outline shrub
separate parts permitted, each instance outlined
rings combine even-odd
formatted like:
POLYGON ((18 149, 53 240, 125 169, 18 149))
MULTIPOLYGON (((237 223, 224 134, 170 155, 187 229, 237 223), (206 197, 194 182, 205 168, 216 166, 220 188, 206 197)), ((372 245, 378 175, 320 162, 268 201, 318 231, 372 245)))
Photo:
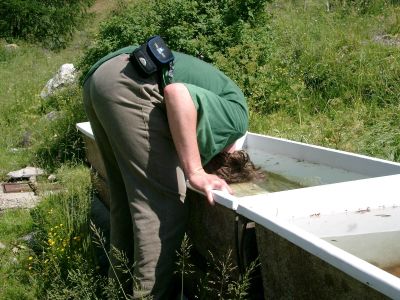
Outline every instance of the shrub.
POLYGON ((228 47, 234 46, 242 42, 244 28, 246 24, 255 25, 255 20, 261 23, 266 20, 262 17, 267 0, 259 1, 249 1, 227 0, 222 1, 212 0, 203 1, 187 0, 179 0, 167 1, 163 0, 157 5, 156 11, 160 18, 159 30, 161 35, 165 37, 172 48, 201 58, 207 61, 214 61, 214 53, 224 53, 228 47))
POLYGON ((222 1, 212 0, 203 1, 195 0, 174 0, 170 1, 164 0, 156 1, 136 1, 134 5, 128 5, 113 13, 113 17, 102 24, 98 38, 95 43, 86 53, 78 66, 84 75, 92 65, 103 56, 110 52, 129 45, 142 43, 152 35, 158 34, 162 36, 173 50, 180 51, 199 57, 207 61, 214 61, 216 54, 225 52, 228 48, 242 43, 244 28, 248 26, 254 26, 256 21, 263 22, 264 9, 268 0, 252 1, 226 0, 222 1))
POLYGON ((60 0, 48 0, 44 1, 32 0, 11 0, 0 2, 0 37, 7 38, 21 38, 29 41, 40 42, 47 47, 54 49, 65 47, 67 42, 69 41, 73 33, 86 13, 86 9, 95 1, 91 0, 74 0, 70 1, 60 0))

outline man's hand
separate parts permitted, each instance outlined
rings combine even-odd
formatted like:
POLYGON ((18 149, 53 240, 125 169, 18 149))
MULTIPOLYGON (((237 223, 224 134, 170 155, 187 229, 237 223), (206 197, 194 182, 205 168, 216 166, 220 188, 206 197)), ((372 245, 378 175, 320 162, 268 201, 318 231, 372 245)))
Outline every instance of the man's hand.
POLYGON ((215 175, 206 173, 203 169, 195 172, 189 176, 188 180, 192 187, 196 189, 205 193, 208 201, 212 205, 214 205, 214 202, 211 190, 219 190, 226 191, 232 194, 232 191, 228 184, 222 179, 215 175))

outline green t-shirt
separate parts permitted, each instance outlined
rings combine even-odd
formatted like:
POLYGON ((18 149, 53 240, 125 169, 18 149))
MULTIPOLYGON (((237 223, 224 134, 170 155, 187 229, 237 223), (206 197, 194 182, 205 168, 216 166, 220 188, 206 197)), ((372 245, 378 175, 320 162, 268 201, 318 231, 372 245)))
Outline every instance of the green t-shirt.
MULTIPOLYGON (((214 156, 246 133, 248 126, 248 110, 245 98, 239 87, 233 81, 220 71, 210 64, 191 56, 177 52, 172 52, 175 56, 173 78, 169 83, 164 75, 164 85, 171 83, 183 83, 189 91, 198 113, 197 124, 197 137, 202 163, 204 165, 214 156)), ((137 46, 131 46, 123 48, 104 57, 97 62, 89 71, 85 78, 85 80, 104 62, 122 53, 131 53, 137 46)))

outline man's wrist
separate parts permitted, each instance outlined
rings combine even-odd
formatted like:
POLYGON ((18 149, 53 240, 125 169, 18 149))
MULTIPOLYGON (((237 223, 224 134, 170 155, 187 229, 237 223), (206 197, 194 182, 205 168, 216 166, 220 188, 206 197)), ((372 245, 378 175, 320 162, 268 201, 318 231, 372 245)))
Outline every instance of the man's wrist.
POLYGON ((202 166, 201 166, 197 168, 190 172, 189 172, 187 176, 190 181, 190 179, 191 177, 199 173, 204 172, 204 170, 202 166))

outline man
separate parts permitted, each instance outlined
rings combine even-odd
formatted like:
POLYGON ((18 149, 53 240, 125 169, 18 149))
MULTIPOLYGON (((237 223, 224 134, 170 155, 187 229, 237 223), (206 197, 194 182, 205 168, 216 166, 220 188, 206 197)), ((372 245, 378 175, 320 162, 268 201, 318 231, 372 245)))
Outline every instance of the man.
MULTIPOLYGON (((173 56, 173 60, 159 63, 164 58, 157 58, 157 51, 163 55, 166 47, 158 36, 139 47, 131 46, 110 54, 94 65, 86 77, 84 84, 84 98, 85 108, 105 165, 110 191, 111 245, 122 251, 135 262, 134 275, 138 283, 134 288, 134 299, 149 295, 156 299, 170 299, 173 294, 173 273, 175 269, 175 255, 184 234, 187 217, 187 210, 184 204, 186 189, 186 180, 196 189, 204 192, 209 202, 213 204, 212 189, 231 191, 227 183, 215 175, 206 173, 202 167, 221 151, 233 151, 235 141, 245 134, 248 124, 248 111, 244 96, 235 83, 213 66, 193 57, 178 52, 166 53, 173 56), (148 72, 146 68, 155 64, 158 70, 148 72)), ((110 276, 123 282, 125 288, 129 293, 130 283, 123 279, 123 274, 110 270, 110 276)))

